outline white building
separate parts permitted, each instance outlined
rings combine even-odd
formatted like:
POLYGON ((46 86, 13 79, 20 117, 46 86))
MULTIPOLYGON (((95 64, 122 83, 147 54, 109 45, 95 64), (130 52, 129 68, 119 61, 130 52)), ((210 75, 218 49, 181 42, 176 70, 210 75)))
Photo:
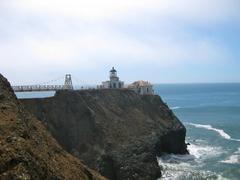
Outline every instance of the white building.
POLYGON ((128 86, 128 89, 130 89, 134 91, 139 94, 143 95, 148 94, 148 95, 152 95, 154 94, 153 85, 147 81, 139 80, 141 81, 137 81, 133 83, 128 86))
POLYGON ((117 76, 117 72, 114 68, 113 66, 112 69, 110 71, 110 80, 108 81, 102 82, 102 85, 100 85, 100 88, 108 88, 112 89, 123 88, 124 86, 124 82, 119 80, 119 77, 117 76))

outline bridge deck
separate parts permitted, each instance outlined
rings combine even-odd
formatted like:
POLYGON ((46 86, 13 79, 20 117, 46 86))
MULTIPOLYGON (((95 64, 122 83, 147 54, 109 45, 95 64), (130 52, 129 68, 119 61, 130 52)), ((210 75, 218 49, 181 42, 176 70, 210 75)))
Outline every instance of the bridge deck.
POLYGON ((16 92, 24 92, 39 91, 49 91, 64 90, 71 90, 73 89, 72 85, 71 87, 68 87, 64 85, 27 85, 23 86, 12 86, 12 89, 16 92))

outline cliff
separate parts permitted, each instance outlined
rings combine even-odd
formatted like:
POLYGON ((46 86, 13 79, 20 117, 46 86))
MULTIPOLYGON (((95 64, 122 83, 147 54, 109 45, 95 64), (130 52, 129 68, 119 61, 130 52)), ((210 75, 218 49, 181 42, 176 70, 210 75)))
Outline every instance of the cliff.
POLYGON ((149 95, 141 96, 129 90, 108 90, 93 90, 71 91, 58 91, 54 97, 41 99, 27 99, 21 100, 27 109, 43 122, 52 134, 67 151, 82 159, 92 168, 99 171, 105 176, 112 180, 135 179, 140 180, 157 179, 161 174, 156 157, 165 152, 182 154, 187 153, 185 142, 186 129, 173 113, 161 99, 158 95, 149 95))
POLYGON ((77 180, 81 179, 86 180, 91 179, 104 179, 101 175, 83 165, 81 161, 69 154, 61 148, 48 132, 41 122, 27 112, 25 110, 16 98, 7 80, 0 74, 0 179, 22 179, 26 180, 31 179, 38 180, 59 180, 66 179, 77 180))

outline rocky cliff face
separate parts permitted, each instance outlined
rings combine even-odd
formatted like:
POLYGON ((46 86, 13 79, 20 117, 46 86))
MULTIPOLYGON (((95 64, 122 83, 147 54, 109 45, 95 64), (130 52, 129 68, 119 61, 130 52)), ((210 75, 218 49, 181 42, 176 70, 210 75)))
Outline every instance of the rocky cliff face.
POLYGON ((185 142, 186 129, 172 112, 161 99, 158 95, 149 95, 141 96, 129 90, 86 90, 84 91, 58 91, 54 97, 41 99, 29 99, 21 100, 24 104, 26 108, 42 121, 53 135, 64 148, 76 156, 82 159, 91 167, 99 171, 105 176, 112 180, 135 179, 140 180, 157 179, 161 174, 157 161, 156 156, 165 152, 182 154, 187 153, 185 142))
POLYGON ((101 175, 83 165, 82 162, 62 149, 47 131, 40 121, 26 112, 15 96, 7 80, 0 74, 0 180, 8 179, 22 179, 26 180, 31 179, 38 180, 60 180, 64 179, 68 180, 91 179, 104 179, 101 175))

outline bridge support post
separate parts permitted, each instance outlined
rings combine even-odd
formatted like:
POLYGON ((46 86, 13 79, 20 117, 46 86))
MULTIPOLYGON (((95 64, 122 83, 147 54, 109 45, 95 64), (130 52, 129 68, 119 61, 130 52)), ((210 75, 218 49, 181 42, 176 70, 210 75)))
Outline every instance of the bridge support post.
POLYGON ((71 74, 66 74, 65 77, 64 89, 71 90, 73 90, 72 79, 71 78, 71 74))

